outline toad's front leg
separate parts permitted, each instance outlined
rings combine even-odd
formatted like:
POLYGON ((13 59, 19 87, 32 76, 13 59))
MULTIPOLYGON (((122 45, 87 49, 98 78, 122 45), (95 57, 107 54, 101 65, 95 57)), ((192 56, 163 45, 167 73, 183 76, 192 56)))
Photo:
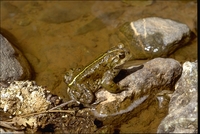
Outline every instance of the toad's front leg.
POLYGON ((112 71, 106 71, 108 72, 104 73, 102 80, 102 87, 106 89, 108 91, 112 93, 117 93, 122 91, 125 89, 121 89, 118 84, 113 81, 113 80, 118 73, 118 72, 113 73, 112 71))

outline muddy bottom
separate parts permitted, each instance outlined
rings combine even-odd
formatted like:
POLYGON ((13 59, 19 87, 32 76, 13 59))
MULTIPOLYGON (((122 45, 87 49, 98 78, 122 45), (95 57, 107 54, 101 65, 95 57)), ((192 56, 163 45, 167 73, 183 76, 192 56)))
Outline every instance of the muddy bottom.
MULTIPOLYGON (((83 65, 86 65, 92 61, 102 53, 109 49, 110 47, 115 45, 110 38, 111 34, 114 33, 118 26, 126 22, 135 21, 142 18, 155 16, 175 20, 187 24, 192 31, 196 34, 197 24, 197 3, 195 0, 187 1, 158 1, 154 0, 144 1, 133 1, 124 0, 120 1, 89 1, 85 2, 73 1, 39 1, 35 2, 15 1, 5 1, 1 2, 1 27, 6 35, 8 33, 10 39, 23 53, 28 60, 35 73, 33 79, 40 85, 47 87, 51 92, 60 96, 66 100, 70 100, 66 93, 66 85, 63 80, 63 76, 68 69, 83 65)), ((156 132, 158 125, 167 112, 167 108, 155 117, 155 114, 160 113, 153 108, 149 108, 146 113, 152 112, 152 122, 145 122, 145 118, 151 118, 141 114, 143 120, 138 122, 136 117, 123 125, 120 129, 120 133, 129 132, 156 132)), ((188 45, 178 50, 173 54, 169 56, 181 62, 197 60, 197 38, 188 45)))

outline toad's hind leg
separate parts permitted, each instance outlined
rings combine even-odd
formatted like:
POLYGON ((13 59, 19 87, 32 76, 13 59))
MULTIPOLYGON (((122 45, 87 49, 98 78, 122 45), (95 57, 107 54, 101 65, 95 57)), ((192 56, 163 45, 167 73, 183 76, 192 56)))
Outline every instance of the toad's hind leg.
POLYGON ((95 98, 93 92, 89 89, 83 84, 81 84, 83 85, 79 84, 77 85, 79 90, 80 90, 79 93, 79 102, 83 104, 83 105, 87 105, 93 103, 95 98))
POLYGON ((91 91, 92 90, 84 89, 83 89, 82 93, 83 92, 80 99, 80 102, 84 104, 82 105, 86 104, 90 104, 93 103, 95 98, 94 95, 91 91))

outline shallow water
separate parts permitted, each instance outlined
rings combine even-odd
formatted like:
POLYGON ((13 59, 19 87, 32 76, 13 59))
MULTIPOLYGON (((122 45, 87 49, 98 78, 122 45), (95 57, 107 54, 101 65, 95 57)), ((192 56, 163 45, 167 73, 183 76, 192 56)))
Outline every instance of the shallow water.
MULTIPOLYGON (((120 1, 89 1, 85 2, 79 1, 28 1, 29 2, 21 1, 5 1, 1 2, 1 28, 8 33, 14 36, 9 39, 14 41, 15 45, 22 51, 32 67, 35 73, 35 77, 33 79, 40 85, 46 86, 53 93, 61 96, 66 99, 68 99, 66 92, 66 86, 63 81, 63 77, 66 71, 70 68, 82 65, 86 65, 93 60, 99 55, 107 50, 112 46, 115 45, 110 38, 111 34, 114 33, 117 27, 125 22, 135 21, 141 18, 155 16, 175 20, 187 24, 192 31, 196 34, 197 11, 197 5, 196 1, 157 1, 153 0, 145 1, 131 1, 124 0, 120 1)), ((176 59, 182 63, 185 61, 193 61, 197 60, 197 38, 188 45, 180 49, 173 54, 169 56, 176 59)), ((121 132, 127 132, 132 129, 126 126, 126 125, 121 130, 121 132)), ((156 132, 157 127, 150 127, 151 132, 156 132)))

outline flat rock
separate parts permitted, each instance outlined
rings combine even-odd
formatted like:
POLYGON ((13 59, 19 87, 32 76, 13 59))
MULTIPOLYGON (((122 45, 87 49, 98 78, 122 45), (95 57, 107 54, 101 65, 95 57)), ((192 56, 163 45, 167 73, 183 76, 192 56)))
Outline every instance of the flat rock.
POLYGON ((169 109, 168 113, 169 113, 162 121, 159 126, 157 132, 160 133, 197 133, 198 131, 198 116, 197 118, 198 107, 197 96, 198 92, 197 83, 198 79, 197 78, 198 74, 197 67, 197 62, 185 62, 183 65, 183 72, 181 77, 178 81, 175 86, 175 92, 172 94, 171 99, 169 103, 169 109))
POLYGON ((8 81, 10 82, 15 80, 19 80, 30 79, 31 77, 31 69, 27 61, 21 52, 8 41, 4 36, 0 34, 1 45, 0 54, 1 61, 0 74, 0 82, 4 82, 8 81))
POLYGON ((145 59, 159 57, 166 57, 170 54, 174 52, 174 51, 188 43, 191 39, 192 37, 191 31, 187 25, 182 23, 177 22, 169 19, 165 19, 157 17, 148 17, 150 18, 145 18, 137 20, 138 21, 128 22, 119 27, 119 32, 117 32, 118 34, 119 41, 129 46, 133 54, 133 59, 145 59))
POLYGON ((120 123, 126 121, 134 116, 142 110, 146 108, 151 105, 152 100, 155 100, 157 94, 161 92, 169 93, 173 92, 175 83, 180 77, 182 70, 181 64, 177 61, 173 59, 167 58, 157 58, 145 63, 143 68, 136 71, 136 72, 132 73, 120 81, 118 85, 125 89, 127 89, 120 93, 116 94, 111 93, 103 89, 96 93, 97 103, 91 110, 92 114, 99 120, 103 122, 104 126, 106 124, 120 125, 120 123))

